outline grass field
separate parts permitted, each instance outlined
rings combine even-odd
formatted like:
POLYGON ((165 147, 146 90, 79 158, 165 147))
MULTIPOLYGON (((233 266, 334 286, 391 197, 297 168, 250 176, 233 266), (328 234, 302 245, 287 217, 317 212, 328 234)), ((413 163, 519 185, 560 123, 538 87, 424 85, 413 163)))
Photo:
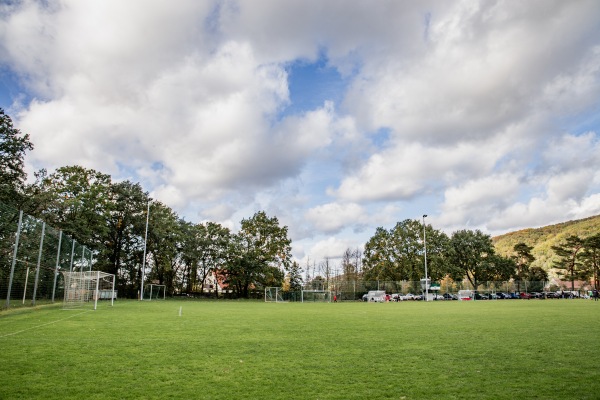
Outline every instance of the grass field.
POLYGON ((103 304, 97 311, 65 311, 56 306, 0 313, 0 399, 392 399, 600 399, 600 303, 587 300, 516 300, 471 302, 335 303, 270 303, 239 301, 167 301, 148 302, 118 301, 112 309, 103 304))

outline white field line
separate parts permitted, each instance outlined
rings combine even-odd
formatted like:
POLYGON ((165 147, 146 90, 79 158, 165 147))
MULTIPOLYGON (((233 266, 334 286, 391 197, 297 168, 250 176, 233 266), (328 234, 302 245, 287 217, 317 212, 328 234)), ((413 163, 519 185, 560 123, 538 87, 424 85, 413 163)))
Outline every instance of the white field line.
POLYGON ((15 332, 10 333, 0 336, 0 338, 4 338, 10 336, 19 334, 23 332, 42 327, 48 325, 60 322, 74 317, 80 315, 81 315, 89 312, 93 310, 88 310, 83 312, 69 316, 65 318, 59 320, 53 321, 39 325, 35 326, 15 332))

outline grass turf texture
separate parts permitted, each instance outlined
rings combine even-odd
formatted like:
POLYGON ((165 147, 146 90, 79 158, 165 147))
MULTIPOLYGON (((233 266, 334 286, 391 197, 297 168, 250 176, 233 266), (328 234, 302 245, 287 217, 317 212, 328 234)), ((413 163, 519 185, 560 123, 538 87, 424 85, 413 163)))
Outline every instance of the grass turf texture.
POLYGON ((217 399, 368 399, 597 399, 600 395, 600 303, 588 300, 518 300, 469 302, 337 303, 270 303, 239 301, 164 301, 142 302, 119 300, 112 309, 104 303, 97 311, 66 311, 53 307, 0 313, 0 398, 89 399, 190 399, 194 398, 217 399))

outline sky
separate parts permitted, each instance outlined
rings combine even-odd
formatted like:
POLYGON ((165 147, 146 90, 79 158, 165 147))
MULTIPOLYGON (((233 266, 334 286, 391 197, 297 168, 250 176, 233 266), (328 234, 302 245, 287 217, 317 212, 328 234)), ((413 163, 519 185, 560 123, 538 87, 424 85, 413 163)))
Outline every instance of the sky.
POLYGON ((281 0, 88 0, 0 1, 0 105, 22 132, 29 134, 36 148, 26 156, 27 173, 76 164, 112 175, 113 180, 139 182, 152 195, 190 222, 216 221, 236 231, 241 221, 262 210, 288 228, 295 260, 338 259, 347 248, 362 248, 378 227, 389 229, 404 219, 419 219, 449 234, 460 229, 479 229, 491 236, 600 214, 600 1, 548 0, 513 1, 281 0))

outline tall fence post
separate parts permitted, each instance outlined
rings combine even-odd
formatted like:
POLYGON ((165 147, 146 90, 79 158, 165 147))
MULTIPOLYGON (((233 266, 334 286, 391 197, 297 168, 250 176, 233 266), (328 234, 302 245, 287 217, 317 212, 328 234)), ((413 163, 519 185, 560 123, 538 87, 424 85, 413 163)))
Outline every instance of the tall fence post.
POLYGON ((54 303, 55 297, 56 286, 57 282, 58 270, 60 262, 60 258, 62 239, 62 230, 60 230, 59 233, 58 249, 57 252, 55 268, 54 272, 54 276, 52 294, 52 303, 54 303))
POLYGON ((39 274, 41 263, 42 253, 44 241, 46 223, 44 221, 42 224, 42 230, 39 248, 37 264, 36 268, 36 272, 32 300, 32 305, 35 306, 36 302, 36 298, 37 290, 39 279, 39 274))
POLYGON ((75 241, 73 238, 72 244, 72 248, 70 262, 70 273, 73 272, 74 253, 75 249, 75 241))
POLYGON ((22 226, 22 222, 23 212, 21 209, 19 212, 19 218, 17 231, 15 237, 15 241, 12 261, 10 273, 9 278, 9 282, 6 302, 5 308, 9 308, 10 304, 10 298, 12 287, 14 271, 15 269, 18 249, 20 234, 22 226))

